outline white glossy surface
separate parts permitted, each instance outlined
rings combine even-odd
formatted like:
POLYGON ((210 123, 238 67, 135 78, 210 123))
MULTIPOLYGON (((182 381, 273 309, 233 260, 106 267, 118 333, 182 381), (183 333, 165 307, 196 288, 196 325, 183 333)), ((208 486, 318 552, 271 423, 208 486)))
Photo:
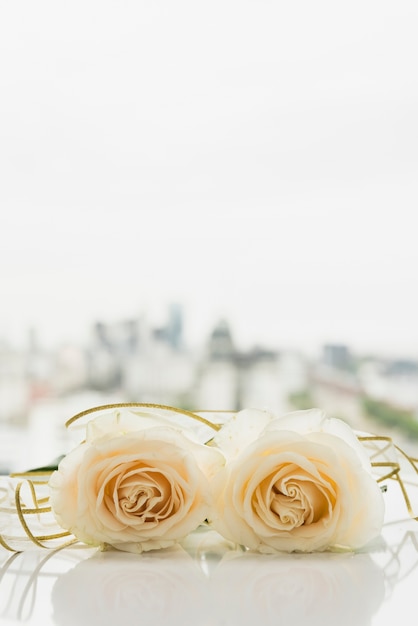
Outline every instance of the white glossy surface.
POLYGON ((200 530, 175 549, 136 555, 114 551, 101 552, 94 549, 77 546, 53 552, 37 549, 13 555, 0 548, 0 625, 100 625, 129 624, 223 626, 283 625, 290 626, 314 625, 329 626, 392 626, 400 616, 409 616, 413 623, 415 595, 418 584, 418 522, 405 517, 405 505, 396 490, 396 485, 391 485, 388 494, 388 520, 383 530, 382 539, 361 554, 260 555, 242 551, 228 544, 212 531, 200 530))

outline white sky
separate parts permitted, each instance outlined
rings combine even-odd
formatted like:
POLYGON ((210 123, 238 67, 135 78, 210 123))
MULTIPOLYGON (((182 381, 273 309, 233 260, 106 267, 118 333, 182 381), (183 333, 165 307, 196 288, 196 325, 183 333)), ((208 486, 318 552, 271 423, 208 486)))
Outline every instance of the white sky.
POLYGON ((239 343, 315 349, 325 341, 345 341, 358 350, 418 355, 416 272, 418 257, 416 216, 418 195, 418 6, 415 0, 294 1, 242 0, 140 0, 0 1, 0 195, 1 217, 0 276, 0 337, 25 338, 28 326, 37 325, 45 342, 77 337, 96 319, 110 320, 156 310, 173 300, 184 303, 189 340, 202 339, 218 316, 229 317, 239 343))

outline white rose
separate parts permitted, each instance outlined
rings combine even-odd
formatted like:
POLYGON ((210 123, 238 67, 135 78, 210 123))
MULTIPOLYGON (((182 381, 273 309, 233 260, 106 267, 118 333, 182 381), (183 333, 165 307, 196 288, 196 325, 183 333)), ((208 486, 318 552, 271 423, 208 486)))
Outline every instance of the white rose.
POLYGON ((87 439, 64 458, 49 480, 50 499, 53 512, 59 524, 85 543, 93 545, 109 545, 126 551, 137 552, 170 546, 183 538, 201 524, 208 516, 211 504, 208 480, 223 462, 222 455, 214 449, 193 441, 175 427, 156 416, 147 422, 133 412, 119 410, 92 420, 87 426, 87 439))
POLYGON ((384 507, 381 490, 372 475, 370 461, 351 428, 340 420, 326 418, 321 411, 315 409, 290 414, 278 419, 263 411, 249 410, 238 413, 230 423, 215 436, 215 443, 225 452, 228 462, 213 480, 214 512, 211 520, 215 529, 226 538, 249 548, 263 552, 321 551, 335 547, 360 548, 379 535, 383 523, 384 507))

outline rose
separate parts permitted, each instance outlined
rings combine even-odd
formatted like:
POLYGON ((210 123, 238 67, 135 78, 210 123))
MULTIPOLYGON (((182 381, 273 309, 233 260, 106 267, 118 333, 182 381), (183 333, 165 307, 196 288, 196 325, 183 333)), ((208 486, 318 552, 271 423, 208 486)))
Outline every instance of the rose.
POLYGON ((208 516, 210 508, 209 479, 223 460, 219 451, 192 440, 193 435, 171 424, 157 413, 117 410, 88 422, 86 441, 78 446, 63 459, 49 481, 51 506, 54 514, 61 527, 70 531, 80 540, 91 545, 112 546, 126 551, 137 552, 170 546, 198 527, 208 516))
POLYGON ((356 549, 363 546, 379 535, 383 522, 384 509, 382 493, 371 472, 370 460, 350 427, 340 420, 327 418, 320 410, 314 409, 292 413, 277 419, 265 411, 250 410, 238 412, 215 436, 214 443, 223 451, 229 461, 213 480, 214 508, 211 520, 214 528, 227 539, 261 552, 292 551, 312 552, 337 547, 356 549))

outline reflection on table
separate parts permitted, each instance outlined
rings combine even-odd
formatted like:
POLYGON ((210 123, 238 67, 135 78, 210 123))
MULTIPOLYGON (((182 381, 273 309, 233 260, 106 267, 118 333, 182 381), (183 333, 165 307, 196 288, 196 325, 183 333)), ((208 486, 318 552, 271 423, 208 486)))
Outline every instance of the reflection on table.
POLYGON ((226 542, 213 531, 204 530, 194 533, 182 545, 169 550, 146 553, 140 556, 116 551, 104 551, 78 546, 52 552, 33 549, 13 556, 1 551, 0 582, 0 624, 34 624, 77 625, 137 624, 142 622, 172 626, 181 624, 250 626, 258 623, 268 626, 275 624, 325 626, 367 626, 384 624, 382 607, 391 602, 394 589, 406 580, 418 581, 418 528, 414 531, 408 523, 387 527, 392 543, 384 540, 367 552, 358 554, 344 553, 261 555, 244 551, 226 542))

